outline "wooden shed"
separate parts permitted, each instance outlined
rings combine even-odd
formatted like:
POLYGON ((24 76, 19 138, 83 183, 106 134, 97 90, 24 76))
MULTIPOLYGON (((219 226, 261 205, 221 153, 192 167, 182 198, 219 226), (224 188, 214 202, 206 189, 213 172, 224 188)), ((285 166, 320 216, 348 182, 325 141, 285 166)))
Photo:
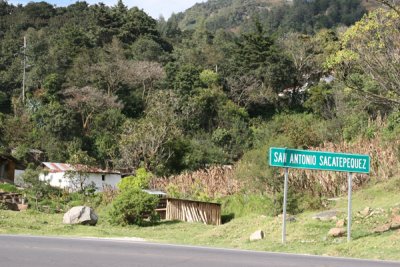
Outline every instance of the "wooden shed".
POLYGON ((14 181, 15 173, 15 169, 17 164, 17 160, 11 156, 9 155, 0 154, 0 179, 5 180, 6 180, 13 183, 14 181))
POLYGON ((160 215, 162 219, 171 220, 177 220, 189 222, 201 222, 205 224, 220 225, 221 223, 221 204, 215 203, 187 200, 172 198, 161 198, 158 206, 156 210, 160 215))

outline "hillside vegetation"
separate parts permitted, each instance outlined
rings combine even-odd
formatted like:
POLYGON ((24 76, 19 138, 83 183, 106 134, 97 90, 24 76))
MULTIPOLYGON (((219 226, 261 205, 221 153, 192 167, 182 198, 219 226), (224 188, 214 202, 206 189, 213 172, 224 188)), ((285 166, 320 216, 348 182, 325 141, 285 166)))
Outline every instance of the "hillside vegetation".
POLYGON ((255 18, 257 18, 266 23, 271 30, 278 30, 285 31, 293 29, 304 32, 310 33, 323 28, 332 28, 340 25, 344 25, 348 26, 359 20, 366 11, 366 7, 370 9, 377 6, 368 2, 354 1, 334 1, 324 0, 312 1, 296 0, 292 1, 282 0, 250 0, 242 1, 236 0, 232 1, 228 0, 213 0, 202 3, 198 3, 184 12, 172 16, 172 20, 177 20, 180 28, 183 30, 193 30, 199 27, 204 27, 213 32, 219 29, 224 29, 232 31, 246 30, 253 23, 255 18))
MULTIPOLYGON (((267 222, 273 223, 276 215, 282 212, 283 172, 267 165, 266 153, 271 146, 353 153, 370 154, 372 173, 354 176, 354 188, 361 196, 365 188, 375 183, 392 185, 398 176, 400 153, 400 56, 400 9, 398 1, 379 0, 374 3, 384 8, 367 10, 360 0, 296 0, 291 3, 259 1, 212 1, 197 5, 186 13, 174 15, 167 21, 163 19, 155 20, 137 7, 127 8, 121 0, 114 7, 77 2, 66 7, 56 7, 44 2, 35 2, 16 6, 0 0, 0 153, 12 155, 28 166, 25 176, 29 188, 25 189, 34 216, 56 221, 56 216, 44 214, 64 211, 77 203, 103 208, 118 218, 115 224, 143 224, 141 213, 146 213, 156 221, 156 214, 149 214, 157 201, 152 197, 143 202, 142 209, 131 214, 132 206, 144 199, 141 189, 157 182, 173 196, 221 202, 232 221, 220 228, 199 228, 199 232, 209 229, 203 243, 212 242, 214 229, 216 238, 224 234, 221 230, 242 222, 250 227, 254 224, 245 220, 263 221, 259 215, 269 216, 267 222), (97 195, 90 186, 72 194, 38 181, 39 161, 64 162, 121 170, 133 174, 119 190, 111 189, 97 195), (220 168, 229 168, 229 179, 212 180, 220 168), (255 210, 259 216, 248 217, 255 210)), ((313 236, 298 240, 320 240, 328 225, 309 222, 307 214, 327 207, 327 198, 342 196, 348 190, 344 174, 325 172, 291 171, 288 211, 303 218, 313 236)), ((369 235, 370 225, 360 226, 357 245, 376 236, 369 235)), ((398 240, 394 233, 386 233, 377 237, 383 247, 398 240)), ((70 233, 78 228, 56 225, 55 228, 70 233)), ((351 255, 343 243, 337 255, 351 255)), ((236 231, 237 238, 243 241, 249 234, 236 231)), ((326 251, 334 255, 330 248, 337 246, 328 242, 326 251)), ((252 248, 253 244, 245 242, 239 246, 252 248)), ((41 227, 32 225, 33 230, 42 231, 41 227)), ((163 229, 173 225, 166 224, 157 226, 163 229)), ((291 252, 303 246, 298 243, 291 252)), ((276 228, 267 230, 278 234, 276 228)), ((261 246, 268 250, 270 243, 261 246)))

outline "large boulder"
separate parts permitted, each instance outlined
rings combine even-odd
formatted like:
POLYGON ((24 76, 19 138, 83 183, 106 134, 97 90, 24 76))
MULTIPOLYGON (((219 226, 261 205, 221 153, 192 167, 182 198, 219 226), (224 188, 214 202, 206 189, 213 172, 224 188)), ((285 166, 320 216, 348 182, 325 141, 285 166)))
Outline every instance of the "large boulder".
POLYGON ((98 216, 97 216, 92 208, 85 206, 77 206, 72 208, 64 214, 63 219, 63 223, 66 224, 75 224, 92 225, 96 225, 98 220, 98 216))

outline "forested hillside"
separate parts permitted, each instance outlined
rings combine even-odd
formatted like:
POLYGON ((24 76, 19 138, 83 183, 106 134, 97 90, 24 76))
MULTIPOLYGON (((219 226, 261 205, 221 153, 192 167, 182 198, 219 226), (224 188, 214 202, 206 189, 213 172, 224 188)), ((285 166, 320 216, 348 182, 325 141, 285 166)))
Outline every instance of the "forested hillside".
MULTIPOLYGON (((111 7, 100 4, 90 5, 85 2, 78 2, 67 7, 56 7, 44 2, 16 6, 0 1, 0 145, 2 153, 11 153, 20 160, 28 162, 35 150, 43 151, 42 160, 58 162, 71 162, 130 170, 142 167, 158 175, 176 174, 186 170, 196 170, 212 165, 235 164, 235 177, 249 179, 253 190, 280 191, 279 174, 266 166, 265 153, 270 145, 298 148, 315 148, 328 143, 330 147, 364 148, 391 149, 391 153, 398 153, 399 118, 400 28, 399 8, 395 5, 367 13, 359 0, 301 1, 272 5, 272 1, 212 1, 197 5, 185 13, 176 15, 167 21, 155 20, 136 7, 128 8, 121 2, 111 7), (205 18, 202 23, 189 23, 189 17, 196 14, 205 18), (232 12, 238 12, 237 20, 226 21, 232 12), (247 24, 243 31, 230 31, 247 24), (214 12, 223 16, 215 22, 214 12), (193 10, 208 10, 204 15, 193 10), (250 10, 241 11, 244 6, 250 10), (185 30, 189 24, 192 30, 185 30)), ((395 171, 389 166, 383 177, 390 177, 395 171)), ((318 188, 309 189, 318 196, 318 188)), ((391 165, 398 164, 395 155, 391 165)), ((330 195, 339 192, 330 188, 330 195)))
POLYGON ((344 25, 348 26, 359 20, 366 11, 366 7, 374 7, 370 3, 362 2, 358 0, 351 1, 347 0, 343 1, 315 0, 317 1, 291 0, 248 0, 244 1, 238 0, 211 0, 204 3, 197 4, 183 13, 175 14, 172 19, 177 20, 181 28, 187 30, 194 29, 202 25, 208 30, 215 31, 222 28, 228 30, 235 31, 246 30, 254 21, 255 17, 264 23, 268 29, 275 31, 279 30, 283 32, 290 30, 300 31, 306 33, 313 33, 323 28, 332 28, 339 25, 344 25))

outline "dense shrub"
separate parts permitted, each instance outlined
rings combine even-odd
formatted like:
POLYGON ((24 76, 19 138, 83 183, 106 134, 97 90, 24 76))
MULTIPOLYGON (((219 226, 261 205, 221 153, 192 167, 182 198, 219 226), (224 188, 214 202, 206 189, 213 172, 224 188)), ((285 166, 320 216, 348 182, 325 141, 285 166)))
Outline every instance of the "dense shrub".
POLYGON ((126 191, 132 189, 143 189, 148 188, 151 177, 152 179, 152 174, 148 172, 144 168, 141 168, 137 169, 136 174, 135 176, 128 176, 122 179, 117 185, 118 188, 121 192, 126 191))
POLYGON ((114 200, 109 211, 109 219, 110 223, 118 225, 125 225, 130 224, 143 225, 145 218, 149 218, 150 222, 154 222, 159 219, 155 211, 157 205, 159 200, 157 196, 151 195, 138 189, 130 188, 121 192, 114 200))

